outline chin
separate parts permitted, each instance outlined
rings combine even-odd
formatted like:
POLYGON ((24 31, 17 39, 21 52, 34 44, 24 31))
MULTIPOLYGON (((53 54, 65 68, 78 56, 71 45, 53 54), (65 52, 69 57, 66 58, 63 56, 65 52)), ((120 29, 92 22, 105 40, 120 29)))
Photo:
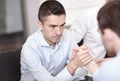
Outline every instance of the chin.
POLYGON ((57 42, 58 42, 61 40, 59 39, 54 40, 57 42))
POLYGON ((58 43, 60 40, 55 41, 58 43))

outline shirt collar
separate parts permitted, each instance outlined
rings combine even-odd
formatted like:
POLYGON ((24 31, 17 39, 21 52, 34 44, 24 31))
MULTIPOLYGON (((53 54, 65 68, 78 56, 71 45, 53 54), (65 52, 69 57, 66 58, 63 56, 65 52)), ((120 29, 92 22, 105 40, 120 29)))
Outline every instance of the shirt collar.
MULTIPOLYGON (((46 41, 43 36, 41 30, 37 31, 39 32, 38 36, 39 34, 38 38, 39 36, 40 45, 44 47, 50 47, 50 46, 46 41)), ((60 47, 61 43, 62 45, 63 40, 63 36, 62 36, 59 42, 56 43, 55 48, 58 47, 60 47)))
POLYGON ((118 51, 117 56, 120 57, 120 51, 118 51))

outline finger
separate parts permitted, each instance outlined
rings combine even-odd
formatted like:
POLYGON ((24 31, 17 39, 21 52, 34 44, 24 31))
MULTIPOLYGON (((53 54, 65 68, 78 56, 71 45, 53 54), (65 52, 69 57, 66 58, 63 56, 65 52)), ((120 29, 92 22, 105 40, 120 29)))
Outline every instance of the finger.
POLYGON ((77 55, 79 56, 83 55, 90 54, 88 50, 82 50, 78 52, 77 55))
POLYGON ((105 61, 104 57, 103 59, 99 59, 95 61, 98 63, 101 63, 105 61))
POLYGON ((80 60, 83 62, 85 62, 90 59, 93 59, 92 56, 91 56, 88 54, 84 55, 83 55, 79 57, 79 61, 80 60))
POLYGON ((88 49, 87 48, 84 44, 83 46, 79 47, 84 50, 84 49, 88 49))
POLYGON ((86 59, 84 59, 79 61, 79 66, 82 66, 80 67, 88 65, 93 59, 90 57, 86 59))
POLYGON ((75 56, 77 55, 77 50, 73 49, 72 55, 75 56))
POLYGON ((72 50, 78 51, 76 52, 83 50, 82 48, 83 48, 81 45, 80 47, 76 47, 72 50))
POLYGON ((81 63, 82 61, 84 65, 85 65, 91 62, 91 61, 94 59, 90 56, 85 57, 87 58, 81 59, 81 63))

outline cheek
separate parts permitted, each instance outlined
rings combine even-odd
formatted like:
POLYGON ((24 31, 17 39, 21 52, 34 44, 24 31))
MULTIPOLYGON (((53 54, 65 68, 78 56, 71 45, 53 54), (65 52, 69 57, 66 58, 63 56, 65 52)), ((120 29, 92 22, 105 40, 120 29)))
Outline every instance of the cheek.
POLYGON ((103 42, 103 44, 108 55, 108 56, 112 56, 114 53, 113 49, 112 48, 112 44, 106 40, 102 40, 103 42))
POLYGON ((103 37, 101 37, 102 42, 106 50, 108 50, 108 46, 109 47, 107 42, 105 38, 103 37))
POLYGON ((49 35, 51 31, 48 27, 44 27, 43 29, 44 33, 48 34, 49 35))

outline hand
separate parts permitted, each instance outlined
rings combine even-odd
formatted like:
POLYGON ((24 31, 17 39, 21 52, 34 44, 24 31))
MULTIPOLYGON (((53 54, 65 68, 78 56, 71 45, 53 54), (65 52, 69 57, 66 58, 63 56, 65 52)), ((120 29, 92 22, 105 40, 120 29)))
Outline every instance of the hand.
POLYGON ((87 48, 88 47, 83 46, 79 47, 79 49, 77 51, 76 56, 78 57, 80 66, 85 66, 90 62, 93 60, 93 59, 87 48))
POLYGON ((96 62, 100 65, 104 62, 111 59, 112 58, 104 58, 96 60, 96 62))
POLYGON ((87 47, 83 46, 79 47, 78 47, 73 50, 72 56, 71 60, 74 62, 75 66, 79 67, 80 66, 85 66, 86 65, 93 60, 93 59, 88 50, 87 51, 87 47))
POLYGON ((92 57, 87 49, 87 47, 83 46, 79 47, 78 47, 73 50, 72 56, 71 60, 67 66, 68 69, 71 74, 73 74, 78 67, 87 65, 87 64, 93 60, 92 57))

